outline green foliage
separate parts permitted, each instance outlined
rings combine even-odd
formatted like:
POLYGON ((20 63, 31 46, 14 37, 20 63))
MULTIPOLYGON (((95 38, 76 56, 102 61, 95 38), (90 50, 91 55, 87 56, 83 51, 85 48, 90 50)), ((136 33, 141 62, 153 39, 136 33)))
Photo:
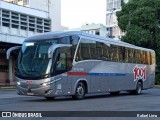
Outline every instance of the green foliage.
POLYGON ((150 31, 142 28, 138 26, 132 25, 130 25, 127 29, 126 37, 125 35, 123 38, 123 40, 128 42, 132 41, 132 44, 139 46, 149 46, 148 43, 149 45, 151 38, 152 40, 152 36, 150 35, 150 31))
MULTIPOLYGON (((147 48, 154 49, 156 53, 157 66, 160 66, 160 0, 128 0, 130 1, 126 4, 122 1, 122 10, 118 12, 117 11, 117 16, 118 24, 121 30, 127 34, 122 38, 122 42, 123 41, 139 46, 147 48)), ((159 70, 157 71, 160 71, 160 67, 159 70)))
POLYGON ((160 72, 158 75, 157 73, 155 80, 156 80, 155 83, 156 85, 160 85, 160 72))
POLYGON ((135 10, 135 11, 130 19, 130 23, 131 25, 135 25, 140 26, 145 29, 155 29, 153 28, 157 27, 158 23, 157 19, 156 21, 155 10, 150 7, 144 7, 142 8, 137 9, 139 10, 135 10))
POLYGON ((125 5, 122 1, 122 10, 118 12, 117 11, 117 16, 118 24, 122 31, 127 33, 126 34, 122 40, 136 45, 153 49, 156 51, 160 45, 159 43, 160 39, 159 35, 160 27, 159 23, 160 19, 160 0, 131 0, 126 4, 125 5))

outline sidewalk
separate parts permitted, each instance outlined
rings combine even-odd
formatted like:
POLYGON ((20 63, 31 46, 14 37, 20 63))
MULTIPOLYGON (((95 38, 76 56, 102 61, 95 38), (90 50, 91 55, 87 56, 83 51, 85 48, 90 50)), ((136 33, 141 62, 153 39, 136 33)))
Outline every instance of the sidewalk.
POLYGON ((0 86, 0 90, 15 90, 16 88, 16 86, 0 86))

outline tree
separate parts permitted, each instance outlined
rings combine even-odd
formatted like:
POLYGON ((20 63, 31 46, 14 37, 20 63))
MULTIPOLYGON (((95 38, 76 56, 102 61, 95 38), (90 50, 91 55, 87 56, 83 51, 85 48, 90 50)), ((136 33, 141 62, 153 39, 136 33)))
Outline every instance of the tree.
POLYGON ((157 63, 158 67, 160 64, 160 0, 129 0, 129 2, 125 4, 122 0, 122 10, 116 13, 117 16, 118 24, 121 30, 126 33, 124 37, 122 37, 122 41, 123 41, 139 46, 147 48, 154 49, 156 53, 157 63))
POLYGON ((158 49, 160 40, 159 34, 160 32, 160 27, 159 23, 160 19, 160 0, 130 0, 126 5, 122 0, 122 10, 118 12, 117 11, 117 16, 118 24, 121 30, 127 34, 121 39, 124 41, 140 46, 150 48, 156 50, 158 49))

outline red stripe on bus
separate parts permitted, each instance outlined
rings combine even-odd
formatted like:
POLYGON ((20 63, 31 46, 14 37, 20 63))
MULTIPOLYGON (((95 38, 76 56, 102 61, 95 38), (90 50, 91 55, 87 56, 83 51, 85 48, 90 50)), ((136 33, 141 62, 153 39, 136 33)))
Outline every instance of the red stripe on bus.
POLYGON ((68 75, 78 75, 83 76, 87 76, 89 74, 86 72, 68 72, 68 75))

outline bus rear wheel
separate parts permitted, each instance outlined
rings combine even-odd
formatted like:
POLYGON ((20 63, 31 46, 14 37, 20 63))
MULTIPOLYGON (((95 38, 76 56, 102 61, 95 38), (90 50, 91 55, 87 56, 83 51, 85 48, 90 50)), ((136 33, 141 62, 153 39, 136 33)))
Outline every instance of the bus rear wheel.
POLYGON ((80 100, 84 99, 86 91, 85 92, 85 87, 83 82, 79 82, 77 85, 75 93, 76 94, 72 96, 73 99, 80 100))
POLYGON ((138 82, 135 90, 131 91, 131 94, 136 95, 137 95, 141 94, 142 90, 142 86, 143 87, 141 82, 138 82))

